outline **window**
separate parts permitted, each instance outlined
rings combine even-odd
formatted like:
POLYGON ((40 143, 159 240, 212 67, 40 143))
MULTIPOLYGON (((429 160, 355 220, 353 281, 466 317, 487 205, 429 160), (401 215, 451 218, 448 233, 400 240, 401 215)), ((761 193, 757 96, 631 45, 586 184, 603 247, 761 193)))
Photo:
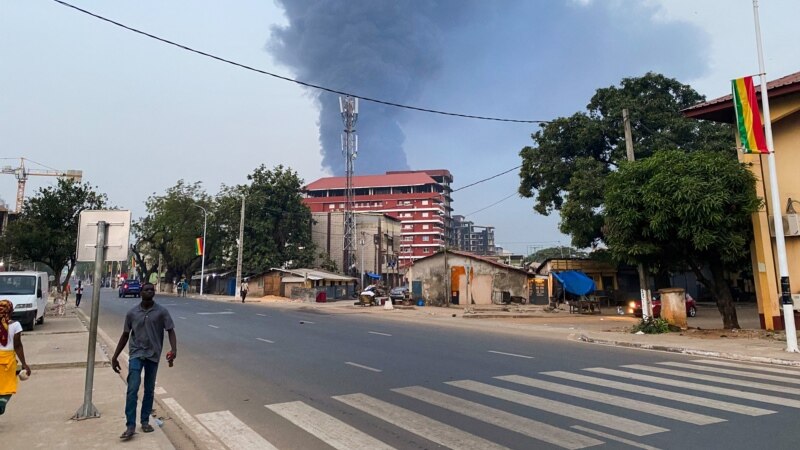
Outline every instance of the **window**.
POLYGON ((423 248, 423 253, 430 253, 430 249, 428 248, 423 248))
POLYGON ((413 225, 409 224, 405 224, 407 225, 403 225, 403 229, 412 230, 413 230, 413 225))
POLYGON ((429 217, 429 213, 427 212, 423 212, 422 215, 423 218, 425 218, 429 217))
POLYGON ((422 236, 422 241, 425 242, 429 242, 430 240, 430 236, 422 236))
POLYGON ((430 228, 430 225, 428 224, 423 224, 422 227, 422 229, 426 230, 430 228))
POLYGON ((335 209, 335 204, 329 204, 328 207, 330 209, 335 209))
POLYGON ((340 206, 338 207, 343 209, 344 207, 344 203, 340 203, 339 205, 340 206))
POLYGON ((424 206, 430 205, 429 204, 429 200, 422 200, 421 204, 424 206))

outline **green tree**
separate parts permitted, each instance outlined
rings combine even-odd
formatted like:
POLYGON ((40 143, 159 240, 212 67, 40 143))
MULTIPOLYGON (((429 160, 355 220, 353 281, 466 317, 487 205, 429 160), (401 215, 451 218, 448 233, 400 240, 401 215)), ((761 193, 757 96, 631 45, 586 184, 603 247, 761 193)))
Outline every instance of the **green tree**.
POLYGON ((654 266, 656 263, 673 267, 689 267, 714 298, 726 329, 739 328, 730 285, 725 276, 726 272, 739 270, 747 265, 752 234, 751 214, 757 211, 761 204, 755 190, 755 177, 745 166, 727 155, 719 152, 701 151, 688 153, 678 150, 665 150, 640 161, 620 164, 619 170, 608 176, 605 197, 605 239, 613 256, 618 260, 654 266), (709 278, 703 271, 704 266, 712 274, 709 278))
POLYGON ((550 247, 537 250, 524 258, 524 263, 538 262, 540 263, 548 259, 555 258, 587 258, 589 253, 567 246, 558 246, 556 247, 550 247))
POLYGON ((311 235, 312 216, 309 209, 302 201, 303 180, 292 170, 279 165, 271 170, 262 165, 248 175, 249 185, 224 187, 216 199, 220 243, 221 249, 219 266, 234 268, 237 260, 237 243, 240 218, 241 196, 245 195, 246 200, 244 234, 243 273, 257 273, 273 267, 308 267, 314 262, 315 248, 311 235))
POLYGON ((18 261, 28 261, 46 264, 54 273, 56 278, 56 284, 60 290, 64 288, 76 265, 76 256, 78 225, 80 212, 87 209, 106 209, 107 195, 96 192, 96 188, 87 183, 79 183, 73 180, 59 178, 56 185, 39 189, 35 195, 25 200, 22 212, 16 220, 10 223, 0 240, 0 248, 3 253, 18 261), (66 267, 66 275, 62 279, 62 272, 66 267))
POLYGON ((628 108, 631 121, 636 159, 647 158, 660 149, 680 149, 687 152, 701 150, 726 151, 733 155, 729 125, 685 119, 680 111, 705 99, 689 86, 659 74, 648 73, 643 76, 623 79, 620 85, 598 89, 587 106, 587 110, 568 117, 562 117, 542 125, 541 129, 532 134, 534 145, 523 148, 520 153, 522 159, 519 192, 522 196, 535 199, 534 210, 545 216, 557 210, 561 214, 560 231, 571 236, 574 247, 583 248, 599 245, 603 240, 603 205, 606 180, 626 159, 622 110, 628 108))
POLYGON ((149 280, 150 274, 158 270, 159 254, 166 269, 165 275, 168 280, 176 277, 185 276, 189 277, 196 270, 200 268, 201 258, 195 254, 195 238, 202 236, 204 213, 198 206, 205 208, 209 214, 206 244, 206 263, 212 261, 214 252, 219 252, 218 240, 210 235, 209 231, 215 230, 213 200, 204 190, 201 182, 189 183, 179 180, 175 186, 171 187, 162 195, 152 194, 145 203, 147 215, 133 224, 134 242, 130 247, 137 264, 137 271, 141 279, 149 280))

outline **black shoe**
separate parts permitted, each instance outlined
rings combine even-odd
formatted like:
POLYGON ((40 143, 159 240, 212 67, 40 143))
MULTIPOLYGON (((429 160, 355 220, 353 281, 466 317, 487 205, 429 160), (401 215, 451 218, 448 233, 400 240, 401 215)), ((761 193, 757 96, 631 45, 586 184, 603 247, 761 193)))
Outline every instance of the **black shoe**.
POLYGON ((132 438, 136 432, 134 428, 128 428, 120 435, 120 439, 124 440, 128 440, 132 438))
POLYGON ((141 428, 144 433, 149 433, 154 431, 154 428, 148 423, 142 423, 141 428))

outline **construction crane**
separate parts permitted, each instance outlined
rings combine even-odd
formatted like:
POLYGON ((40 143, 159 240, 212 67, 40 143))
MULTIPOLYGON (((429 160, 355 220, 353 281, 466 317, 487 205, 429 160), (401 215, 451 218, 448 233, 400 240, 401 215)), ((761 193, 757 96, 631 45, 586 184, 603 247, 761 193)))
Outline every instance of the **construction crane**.
MULTIPOLYGON (((23 205, 26 182, 29 176, 47 176, 62 177, 75 180, 76 182, 80 182, 82 178, 82 170, 57 170, 31 169, 25 166, 26 158, 20 158, 20 163, 19 167, 3 166, 0 170, 2 174, 14 174, 18 181, 15 213, 20 213, 23 205)), ((34 162, 32 160, 27 161, 34 162)))

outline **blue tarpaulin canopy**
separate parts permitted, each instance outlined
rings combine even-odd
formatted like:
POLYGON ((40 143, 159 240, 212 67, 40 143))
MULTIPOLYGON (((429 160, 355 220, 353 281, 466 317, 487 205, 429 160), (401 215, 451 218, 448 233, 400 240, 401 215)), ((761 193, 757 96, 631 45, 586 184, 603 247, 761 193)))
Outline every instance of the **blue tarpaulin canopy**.
POLYGON ((368 272, 366 273, 367 277, 374 279, 380 279, 381 277, 380 275, 370 272, 368 272))
POLYGON ((583 273, 578 271, 563 271, 557 273, 553 271, 553 276, 561 283, 565 291, 575 295, 587 295, 595 290, 595 284, 593 280, 583 273))

